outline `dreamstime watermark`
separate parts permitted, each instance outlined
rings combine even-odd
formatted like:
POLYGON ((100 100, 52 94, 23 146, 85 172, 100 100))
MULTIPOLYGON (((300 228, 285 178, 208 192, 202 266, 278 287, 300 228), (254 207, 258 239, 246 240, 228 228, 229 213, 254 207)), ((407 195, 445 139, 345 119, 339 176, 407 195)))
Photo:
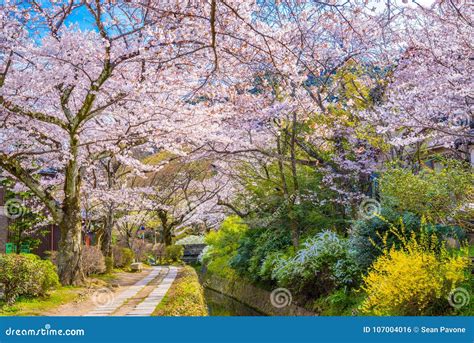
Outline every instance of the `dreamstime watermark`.
POLYGON ((16 219, 26 214, 28 210, 27 209, 23 204, 22 202, 17 199, 10 199, 6 201, 4 205, 0 207, 2 211, 4 216, 11 219, 16 219))
POLYGON ((459 309, 469 304, 471 296, 470 295, 469 291, 464 288, 460 287, 453 289, 448 296, 448 301, 450 305, 451 306, 457 309, 459 309))
POLYGON ((278 207, 270 216, 258 221, 258 226, 261 227, 266 227, 273 223, 278 217, 282 215, 283 211, 287 208, 289 204, 294 202, 296 204, 300 203, 299 202, 299 198, 297 198, 296 194, 292 194, 282 203, 278 206, 278 207))
POLYGON ((278 288, 274 290, 273 290, 270 295, 270 301, 272 305, 273 306, 277 308, 282 308, 288 306, 290 306, 292 302, 292 295, 290 291, 288 289, 284 288, 278 288))
POLYGON ((93 293, 92 298, 92 302, 98 307, 106 307, 112 304, 115 298, 114 294, 110 289, 106 288, 100 288, 93 293))
POLYGON ((367 198, 369 199, 365 199, 360 203, 359 208, 359 213, 362 217, 366 219, 370 219, 380 214, 381 210, 381 204, 377 200, 372 198, 367 198))
POLYGON ((44 328, 34 329, 17 329, 10 327, 5 330, 5 335, 8 336, 85 336, 85 329, 52 329, 50 324, 45 324, 44 328))

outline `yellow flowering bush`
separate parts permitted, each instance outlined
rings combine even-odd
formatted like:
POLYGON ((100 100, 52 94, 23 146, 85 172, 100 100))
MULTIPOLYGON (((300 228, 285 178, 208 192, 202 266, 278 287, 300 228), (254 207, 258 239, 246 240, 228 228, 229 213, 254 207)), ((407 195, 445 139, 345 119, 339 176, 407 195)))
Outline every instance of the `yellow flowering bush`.
POLYGON ((467 257, 450 255, 443 244, 438 241, 436 237, 427 235, 423 230, 419 237, 414 232, 408 239, 398 232, 391 231, 398 236, 402 242, 402 246, 397 251, 394 246, 389 247, 385 246, 382 254, 374 263, 369 272, 364 278, 363 290, 366 292, 367 296, 361 307, 363 313, 375 315, 417 315, 436 314, 446 308, 449 293, 467 278, 466 270, 469 265, 467 257))

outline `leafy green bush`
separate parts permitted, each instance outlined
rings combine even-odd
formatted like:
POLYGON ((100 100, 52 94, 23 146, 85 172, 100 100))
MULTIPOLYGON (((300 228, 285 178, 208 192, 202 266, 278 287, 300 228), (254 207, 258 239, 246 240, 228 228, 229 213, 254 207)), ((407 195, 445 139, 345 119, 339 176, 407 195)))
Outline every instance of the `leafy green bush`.
POLYGON ((210 232, 205 238, 205 242, 209 247, 203 257, 203 263, 207 265, 208 270, 219 275, 226 277, 233 276, 234 272, 229 265, 231 259, 235 256, 239 243, 238 243, 248 229, 239 217, 235 216, 228 216, 223 222, 219 230, 210 232))
MULTIPOLYGON (((382 244, 382 236, 390 230, 392 224, 402 220, 407 232, 409 233, 419 228, 420 224, 420 220, 416 215, 407 212, 400 215, 395 211, 390 208, 383 207, 381 211, 380 215, 369 219, 364 219, 355 221, 351 229, 350 238, 349 238, 355 261, 362 270, 367 270, 373 262, 381 253, 379 248, 382 244)), ((395 238, 390 236, 389 241, 391 244, 395 238)))
POLYGON ((132 250, 128 248, 123 248, 122 251, 122 267, 126 269, 129 269, 131 265, 134 261, 134 254, 132 250))
POLYGON ((474 195, 474 177, 470 166, 454 160, 441 160, 442 168, 431 169, 426 167, 415 173, 408 169, 394 165, 382 174, 380 181, 380 187, 382 203, 401 212, 407 211, 426 218, 428 222, 446 225, 455 223, 462 226, 464 222, 473 216, 472 208, 465 206, 474 195))
POLYGON ((352 286, 356 284, 360 273, 350 254, 348 240, 339 237, 336 233, 329 231, 324 231, 303 243, 301 248, 294 257, 279 259, 271 276, 276 279, 279 285, 289 288, 299 294, 309 297, 316 297, 329 292, 339 287, 346 286, 352 286))
MULTIPOLYGON (((361 270, 367 270, 377 257, 381 255, 382 238, 388 232, 390 232, 392 226, 404 227, 404 231, 409 237, 413 231, 420 233, 421 219, 415 213, 405 212, 401 214, 397 211, 388 207, 383 207, 379 215, 369 219, 364 219, 355 221, 351 228, 350 239, 350 245, 355 260, 361 270)), ((464 230, 459 227, 453 226, 446 226, 438 224, 434 225, 428 223, 425 228, 429 234, 435 234, 439 239, 454 238, 460 241, 466 237, 464 230)), ((395 236, 389 234, 387 238, 389 244, 400 244, 399 239, 395 236)))
POLYGON ((265 258, 262 264, 258 274, 261 279, 264 280, 272 280, 272 274, 274 270, 277 266, 280 260, 284 259, 285 258, 285 254, 281 252, 272 252, 265 258))
POLYGON ((435 235, 429 235, 422 229, 422 234, 418 236, 413 231, 407 240, 405 233, 397 233, 397 229, 393 230, 395 235, 399 236, 401 243, 398 251, 394 245, 385 245, 383 253, 374 263, 368 274, 364 278, 363 290, 368 294, 360 309, 366 314, 379 315, 435 315, 446 314, 449 310, 448 295, 466 279, 469 262, 466 256, 450 255, 444 246, 435 235))
POLYGON ((254 281, 267 281, 271 280, 268 272, 260 273, 262 265, 269 255, 279 252, 283 252, 291 246, 291 238, 289 230, 270 228, 268 229, 254 229, 246 231, 242 238, 240 239, 238 247, 234 256, 230 261, 230 266, 240 274, 254 281))
POLYGON ((184 247, 181 245, 170 245, 165 248, 165 258, 172 261, 173 262, 177 262, 181 261, 182 258, 184 253, 184 247))
POLYGON ((0 257, 0 281, 4 286, 4 294, 7 304, 11 304, 15 302, 16 298, 21 295, 32 296, 38 296, 45 295, 47 291, 59 285, 59 281, 55 266, 50 261, 42 260, 37 256, 32 254, 2 254, 0 257))
POLYGON ((120 268, 129 269, 131 264, 134 262, 134 254, 132 250, 128 248, 118 246, 114 246, 113 248, 114 266, 120 268))
POLYGON ((311 309, 315 312, 325 316, 339 316, 343 315, 350 316, 356 314, 358 308, 365 299, 365 295, 361 292, 355 289, 341 288, 325 296, 322 296, 314 301, 311 307, 311 309))
MULTIPOLYGON (((324 174, 308 166, 298 166, 294 176, 291 169, 284 166, 282 170, 276 160, 259 169, 255 164, 244 164, 240 169, 243 184, 245 190, 236 195, 236 203, 244 206, 251 204, 252 212, 245 220, 248 225, 252 230, 258 228, 291 232, 291 223, 296 224, 302 236, 315 234, 325 227, 338 228, 343 229, 347 224, 343 214, 344 210, 343 206, 335 206, 331 199, 337 196, 336 192, 330 189, 323 180, 324 174), (293 205, 288 207, 288 200, 282 191, 282 172, 287 180, 292 180, 295 175, 301 195, 293 205), (314 201, 314 191, 317 191, 317 202, 314 201)), ((294 193, 294 188, 289 185, 289 193, 294 193)))

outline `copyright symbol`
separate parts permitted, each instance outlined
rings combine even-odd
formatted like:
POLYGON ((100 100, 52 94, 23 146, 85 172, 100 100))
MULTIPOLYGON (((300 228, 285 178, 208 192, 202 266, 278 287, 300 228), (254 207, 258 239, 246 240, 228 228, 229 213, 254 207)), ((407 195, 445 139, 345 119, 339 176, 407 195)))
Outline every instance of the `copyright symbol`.
POLYGON ((419 331, 419 326, 418 328, 417 326, 413 328, 413 332, 416 333, 420 332, 419 331))

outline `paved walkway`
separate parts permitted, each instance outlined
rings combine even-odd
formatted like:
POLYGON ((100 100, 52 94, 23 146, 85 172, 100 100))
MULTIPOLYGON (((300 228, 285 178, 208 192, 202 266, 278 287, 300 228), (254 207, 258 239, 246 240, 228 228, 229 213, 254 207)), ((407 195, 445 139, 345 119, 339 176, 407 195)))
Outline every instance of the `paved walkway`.
POLYGON ((108 316, 112 315, 116 312, 120 312, 120 308, 135 297, 149 284, 156 279, 160 278, 161 274, 166 273, 166 275, 162 281, 158 283, 156 287, 148 294, 144 300, 136 305, 131 311, 127 311, 126 315, 137 316, 148 316, 152 314, 154 310, 166 293, 175 279, 178 269, 175 267, 153 267, 153 269, 148 275, 131 286, 126 290, 114 297, 111 302, 103 306, 99 306, 93 310, 86 314, 86 316, 108 316))
POLYGON ((170 267, 167 274, 159 285, 139 304, 132 311, 127 314, 127 316, 150 316, 154 311, 157 306, 161 301, 164 297, 171 286, 176 277, 178 268, 174 267, 170 267))

